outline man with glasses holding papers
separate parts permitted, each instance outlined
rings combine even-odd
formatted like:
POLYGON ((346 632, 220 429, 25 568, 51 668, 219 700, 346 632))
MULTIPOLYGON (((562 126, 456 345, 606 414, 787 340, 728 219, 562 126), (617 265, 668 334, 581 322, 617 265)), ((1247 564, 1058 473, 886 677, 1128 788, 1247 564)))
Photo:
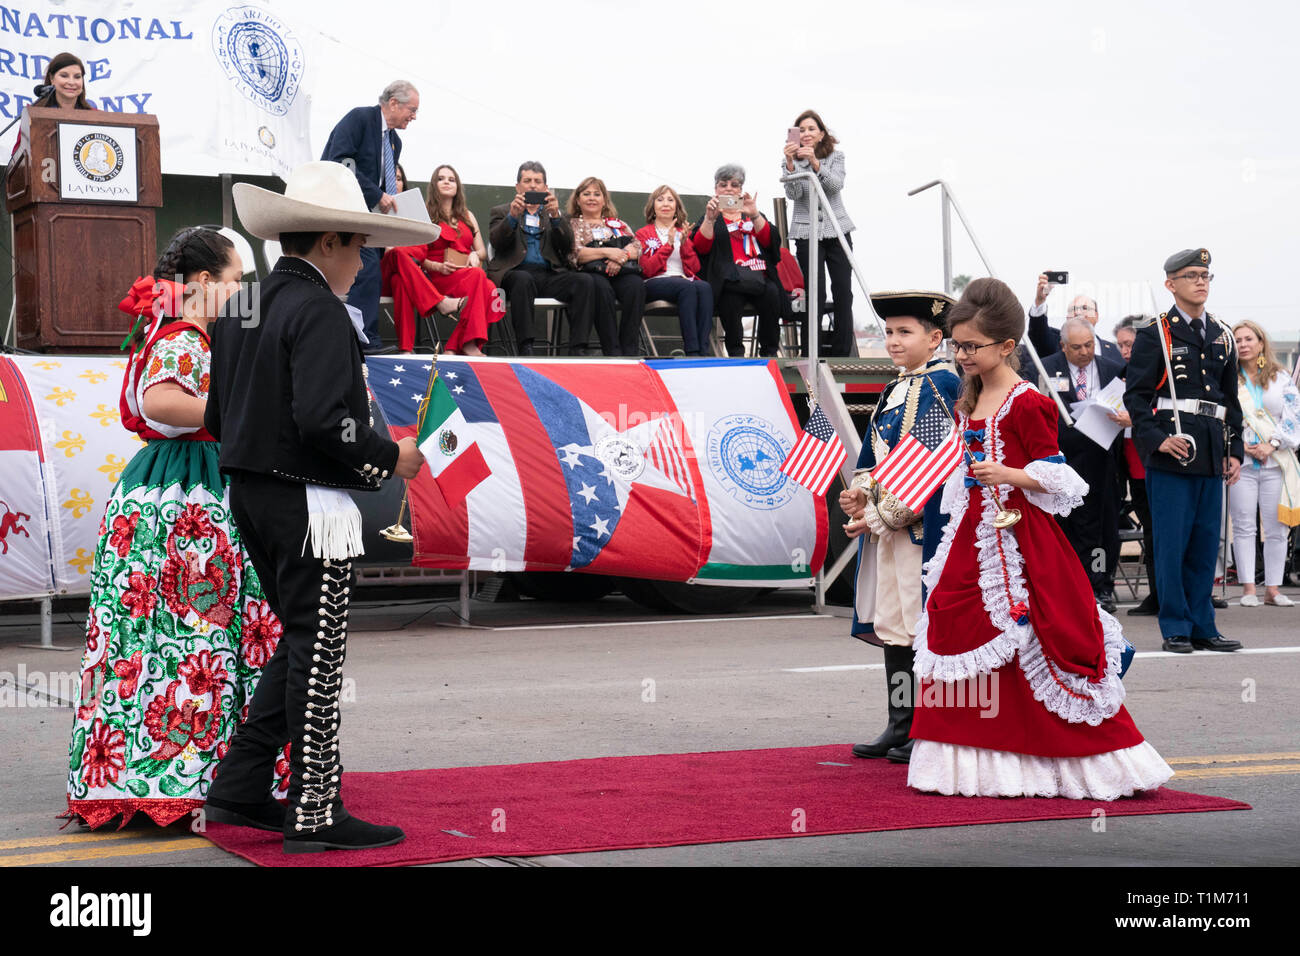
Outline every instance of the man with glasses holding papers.
POLYGON ((1074 426, 1067 426, 1062 418, 1058 423, 1060 450, 1071 467, 1089 484, 1082 506, 1056 518, 1088 576, 1098 603, 1110 614, 1118 608, 1113 586, 1119 553, 1117 490, 1119 435, 1123 424, 1120 409, 1107 406, 1119 404, 1122 394, 1123 365, 1096 354, 1096 337, 1090 321, 1080 317, 1068 317, 1060 331, 1060 350, 1041 359, 1051 387, 1071 410, 1074 426), (1100 406, 1089 415, 1088 404, 1100 406))

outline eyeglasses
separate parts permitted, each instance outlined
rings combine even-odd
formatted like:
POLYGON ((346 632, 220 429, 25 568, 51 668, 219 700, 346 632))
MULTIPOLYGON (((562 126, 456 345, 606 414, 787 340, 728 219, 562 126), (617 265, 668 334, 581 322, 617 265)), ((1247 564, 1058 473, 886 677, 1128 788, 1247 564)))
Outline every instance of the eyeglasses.
POLYGON ((1096 314, 1096 310, 1094 308, 1087 306, 1081 306, 1079 307, 1073 307, 1067 310, 1067 316, 1091 315, 1096 314))
POLYGON ((1213 281, 1215 275, 1211 273, 1194 272, 1171 277, 1175 279, 1186 279, 1195 283, 1204 282, 1208 283, 1213 281))
POLYGON ((955 352, 959 355, 966 355, 973 356, 981 349, 988 346, 1002 344, 998 342, 992 342, 979 344, 964 342, 958 342, 954 340, 951 344, 955 352))

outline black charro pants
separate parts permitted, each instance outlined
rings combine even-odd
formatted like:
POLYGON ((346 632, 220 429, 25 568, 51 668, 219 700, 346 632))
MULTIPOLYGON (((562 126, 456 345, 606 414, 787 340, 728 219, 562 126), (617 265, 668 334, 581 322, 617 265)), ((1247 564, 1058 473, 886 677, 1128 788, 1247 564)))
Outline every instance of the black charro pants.
POLYGON ((266 782, 273 776, 275 762, 287 741, 290 745, 289 811, 284 832, 310 832, 332 824, 340 811, 339 784, 342 772, 338 749, 339 707, 352 573, 351 562, 324 561, 302 551, 308 525, 305 486, 264 475, 240 472, 232 475, 230 493, 232 515, 271 606, 284 629, 276 650, 263 669, 246 721, 239 726, 215 777, 211 795, 230 801, 258 804, 268 797, 266 782))

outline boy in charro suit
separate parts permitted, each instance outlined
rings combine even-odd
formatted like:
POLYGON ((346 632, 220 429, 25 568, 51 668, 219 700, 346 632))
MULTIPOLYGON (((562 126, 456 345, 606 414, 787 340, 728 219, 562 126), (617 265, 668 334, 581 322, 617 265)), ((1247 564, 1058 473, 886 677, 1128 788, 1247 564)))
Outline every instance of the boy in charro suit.
POLYGON ((284 254, 265 281, 233 299, 214 327, 211 383, 204 425, 221 443, 220 466, 231 477, 230 508, 283 632, 254 695, 248 719, 238 728, 207 797, 208 820, 283 832, 286 854, 387 846, 405 839, 399 827, 374 825, 349 815, 342 803, 338 735, 342 661, 345 655, 353 557, 362 553, 360 512, 344 489, 371 490, 390 477, 414 478, 424 460, 412 437, 395 442, 371 428, 361 343, 361 317, 340 302, 360 268, 363 245, 398 246, 429 242, 436 232, 432 225, 369 212, 354 174, 337 162, 313 162, 292 170, 283 196, 243 183, 234 186, 234 201, 242 223, 253 236, 281 241, 284 254), (288 811, 271 798, 266 783, 286 742, 291 743, 288 811))
POLYGON ((861 536, 855 588, 853 636, 883 648, 888 692, 888 723, 884 732, 871 743, 854 745, 853 756, 907 763, 911 752, 910 730, 913 710, 912 645, 922 606, 922 566, 935 552, 945 519, 939 511, 940 494, 932 494, 922 514, 898 528, 899 517, 886 507, 883 514, 865 490, 869 472, 885 458, 938 401, 946 408, 948 420, 960 389, 960 379, 951 363, 933 358, 946 334, 945 315, 953 300, 939 293, 903 292, 872 295, 873 306, 886 322, 886 348, 900 375, 885 387, 871 416, 851 487, 840 495, 840 506, 852 519, 844 529, 851 538, 861 536))

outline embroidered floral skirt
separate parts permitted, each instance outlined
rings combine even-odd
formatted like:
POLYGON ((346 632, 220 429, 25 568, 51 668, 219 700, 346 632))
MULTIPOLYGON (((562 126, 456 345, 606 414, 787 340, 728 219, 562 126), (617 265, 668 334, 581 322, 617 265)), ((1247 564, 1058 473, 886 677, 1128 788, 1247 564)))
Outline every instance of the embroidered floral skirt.
POLYGON ((121 814, 123 825, 139 810, 163 826, 202 805, 216 769, 238 722, 244 718, 261 670, 274 651, 282 632, 232 523, 226 487, 218 468, 218 444, 208 441, 154 440, 139 451, 125 469, 106 507, 93 565, 86 649, 81 666, 81 690, 69 750, 68 809, 94 828, 121 814))

